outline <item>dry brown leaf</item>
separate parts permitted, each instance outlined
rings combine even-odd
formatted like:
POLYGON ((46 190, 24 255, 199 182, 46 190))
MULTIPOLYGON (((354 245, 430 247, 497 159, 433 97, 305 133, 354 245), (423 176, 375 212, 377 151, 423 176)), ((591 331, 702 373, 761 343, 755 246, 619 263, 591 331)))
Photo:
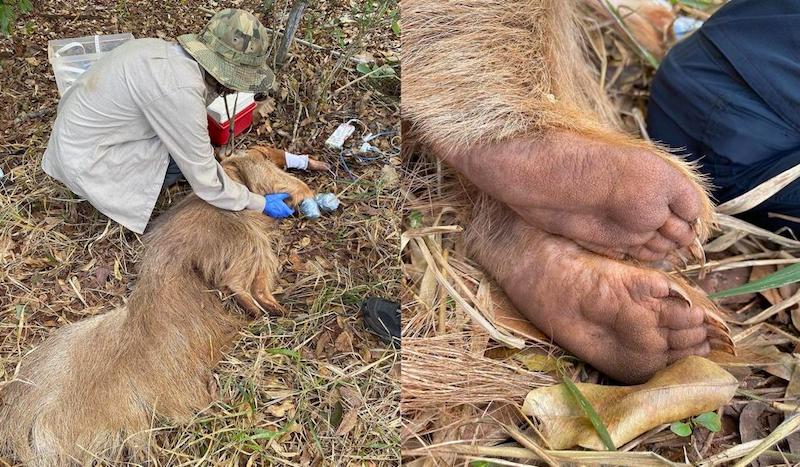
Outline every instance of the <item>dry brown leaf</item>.
POLYGON ((794 308, 790 309, 790 313, 792 324, 796 330, 800 331, 800 308, 794 308))
POLYGON ((382 168, 379 183, 380 184, 388 188, 391 188, 397 186, 400 178, 396 168, 390 165, 384 165, 382 168))
POLYGON ((297 272, 306 272, 306 265, 297 253, 293 252, 289 254, 289 260, 292 266, 292 269, 297 272))
POLYGON ((753 353, 762 357, 764 362, 772 363, 764 366, 763 370, 788 382, 791 378, 796 366, 796 359, 789 354, 782 352, 775 346, 764 346, 762 347, 755 347, 752 349, 753 353))
POLYGON ((331 338, 330 332, 326 331, 321 334, 318 339, 315 346, 315 356, 318 360, 330 348, 331 338))
POLYGON ((108 279, 113 273, 111 269, 105 266, 100 266, 95 269, 94 276, 95 282, 98 287, 100 287, 105 284, 108 279))
POLYGON ((257 103, 255 110, 255 114, 261 118, 266 118, 270 114, 275 111, 275 107, 276 103, 274 98, 270 97, 264 100, 257 103))
MULTIPOLYGON (((579 383, 575 384, 593 406, 605 424, 615 445, 620 446, 656 426, 684 419, 705 412, 715 410, 729 402, 738 387, 738 381, 729 373, 711 361, 700 357, 688 357, 659 372, 646 384, 624 387, 579 383)), ((532 390, 526 398, 522 411, 539 419, 542 423, 542 432, 552 449, 565 449, 577 446, 598 450, 606 449, 590 422, 564 385, 560 385, 532 390)))
POLYGON ((526 369, 530 371, 548 372, 552 373, 555 372, 559 369, 560 361, 554 356, 537 349, 531 349, 531 350, 518 353, 513 357, 525 365, 526 369))
MULTIPOLYGON (((753 267, 750 275, 749 282, 753 282, 762 278, 776 271, 777 267, 773 265, 765 265, 753 267)), ((778 289, 767 289, 767 290, 759 292, 764 298, 766 298, 771 305, 775 305, 783 301, 783 299, 778 289)))
POLYGON ((428 309, 432 309, 434 307, 434 303, 438 295, 438 285, 433 270, 433 265, 429 263, 426 263, 425 271, 420 282, 418 296, 421 303, 425 305, 428 309))
POLYGON ((358 420, 358 409, 348 409, 344 415, 341 422, 338 427, 336 431, 336 436, 344 436, 348 434, 357 424, 358 420))
POLYGON ((785 391, 785 396, 787 400, 800 400, 800 367, 795 366, 795 369, 789 381, 785 391))
MULTIPOLYGON (((764 402, 754 401, 745 405, 739 417, 739 431, 742 443, 761 439, 769 434, 767 428, 762 425, 759 419, 764 412, 768 407, 764 402)), ((769 464, 769 459, 763 456, 751 464, 756 466, 769 464)))
POLYGON ((287 399, 280 403, 280 404, 268 406, 267 411, 270 415, 281 418, 287 415, 292 416, 295 407, 292 401, 287 399))
POLYGON ((790 452, 795 455, 800 454, 800 432, 795 432, 788 436, 786 439, 789 445, 790 452))
POLYGON ((12 250, 16 247, 16 243, 8 236, 0 236, 0 262, 4 261, 6 257, 12 256, 13 254, 12 250))
POLYGON ((339 386, 338 388, 341 399, 345 401, 348 406, 353 409, 358 409, 364 405, 364 401, 362 397, 359 392, 355 389, 351 387, 347 386, 339 386))
MULTIPOLYGON (((697 285, 707 293, 711 293, 740 286, 752 280, 753 274, 749 268, 736 268, 736 269, 712 272, 708 274, 703 278, 698 280, 697 285)), ((743 294, 730 297, 726 297, 718 300, 719 305, 741 305, 750 302, 755 296, 755 294, 743 294)), ((755 271, 756 277, 762 277, 764 274, 755 271)))
POLYGON ((347 330, 343 330, 336 339, 335 343, 335 347, 337 351, 344 353, 353 353, 353 343, 351 334, 347 330))

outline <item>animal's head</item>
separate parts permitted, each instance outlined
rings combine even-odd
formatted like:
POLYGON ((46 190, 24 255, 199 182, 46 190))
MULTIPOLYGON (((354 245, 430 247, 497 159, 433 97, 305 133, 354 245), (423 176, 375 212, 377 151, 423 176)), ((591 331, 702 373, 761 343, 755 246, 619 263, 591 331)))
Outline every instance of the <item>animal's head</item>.
POLYGON ((238 182, 244 184, 252 193, 263 194, 285 192, 291 195, 291 204, 295 205, 307 198, 313 198, 314 192, 303 182, 281 169, 278 164, 282 165, 283 152, 270 148, 258 146, 243 151, 239 151, 228 157, 221 163, 228 176, 238 182))

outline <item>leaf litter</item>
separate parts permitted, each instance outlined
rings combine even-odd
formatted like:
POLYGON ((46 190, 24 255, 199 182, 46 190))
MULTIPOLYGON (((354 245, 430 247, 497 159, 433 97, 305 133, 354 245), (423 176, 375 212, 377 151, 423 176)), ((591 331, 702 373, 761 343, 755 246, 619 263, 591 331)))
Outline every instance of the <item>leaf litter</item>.
MULTIPOLYGON (((308 6, 284 66, 277 70, 279 85, 257 111, 254 125, 238 140, 243 145, 262 144, 313 155, 331 164, 332 173, 300 175, 314 190, 337 193, 344 205, 338 214, 313 222, 299 219, 282 225, 280 300, 289 311, 289 319, 260 318, 241 331, 241 338, 228 350, 214 375, 220 399, 183 426, 157 421, 153 427, 153 449, 147 462, 154 465, 175 465, 201 462, 211 465, 396 465, 399 458, 399 356, 363 329, 357 308, 361 300, 372 294, 392 298, 399 296, 400 187, 379 183, 387 165, 395 168, 400 139, 398 77, 364 78, 347 55, 371 56, 370 67, 390 66, 399 77, 399 38, 392 28, 399 15, 397 1, 367 2, 320 0, 308 6), (361 122, 355 143, 368 133, 385 133, 369 143, 381 151, 365 161, 352 147, 344 154, 325 148, 323 141, 338 125, 353 117, 361 122), (326 422, 336 405, 337 388, 351 388, 364 400, 363 416, 352 417, 346 434, 326 422), (317 338, 342 331, 344 324, 349 338, 337 348, 332 340, 318 350, 317 338)), ((152 2, 141 0, 62 1, 44 0, 35 2, 35 11, 19 16, 11 38, 0 37, 0 169, 5 175, 0 182, 0 386, 12 380, 21 357, 59 327, 122 305, 136 281, 136 264, 141 254, 141 239, 105 218, 41 171, 40 164, 59 101, 46 50, 47 40, 93 34, 133 33, 135 37, 160 37, 168 39, 200 30, 216 10, 229 6, 255 11, 269 29, 281 31, 292 2, 247 0, 184 2, 152 2)), ((156 208, 157 216, 190 192, 184 183, 162 195, 156 208)))

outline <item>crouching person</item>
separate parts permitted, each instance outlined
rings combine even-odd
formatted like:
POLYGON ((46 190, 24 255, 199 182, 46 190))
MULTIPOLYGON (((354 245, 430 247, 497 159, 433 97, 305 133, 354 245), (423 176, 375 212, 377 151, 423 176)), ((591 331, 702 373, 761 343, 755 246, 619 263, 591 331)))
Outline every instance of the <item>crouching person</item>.
POLYGON ((266 64, 269 42, 266 29, 253 15, 243 10, 227 9, 216 14, 200 33, 179 36, 177 43, 151 38, 133 40, 120 46, 96 63, 76 81, 63 96, 43 160, 43 170, 64 184, 77 195, 87 200, 102 213, 136 233, 144 233, 162 186, 175 182, 180 174, 184 176, 198 197, 216 207, 229 211, 254 210, 276 218, 288 217, 294 211, 282 201, 285 195, 256 193, 227 176, 215 158, 207 130, 206 106, 218 96, 239 91, 266 93, 274 82, 274 74, 266 64))

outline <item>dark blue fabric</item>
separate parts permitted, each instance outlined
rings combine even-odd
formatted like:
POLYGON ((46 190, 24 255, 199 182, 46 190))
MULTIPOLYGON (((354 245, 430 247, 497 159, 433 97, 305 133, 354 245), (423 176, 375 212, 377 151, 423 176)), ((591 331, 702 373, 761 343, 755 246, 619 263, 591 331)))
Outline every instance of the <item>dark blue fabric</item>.
POLYGON ((163 184, 161 189, 171 186, 179 181, 183 176, 182 172, 171 156, 170 155, 168 166, 163 184))
MULTIPOLYGON (((723 202, 742 194, 772 177, 800 163, 800 0, 732 0, 709 19, 699 31, 674 47, 662 63, 653 81, 647 123, 651 137, 679 150, 684 156, 701 164, 701 170, 710 176, 715 186, 714 195, 718 201, 723 202)), ((800 217, 800 181, 795 181, 758 207, 739 216, 771 230, 787 225, 800 235, 800 224, 769 217, 770 212, 800 217)))

